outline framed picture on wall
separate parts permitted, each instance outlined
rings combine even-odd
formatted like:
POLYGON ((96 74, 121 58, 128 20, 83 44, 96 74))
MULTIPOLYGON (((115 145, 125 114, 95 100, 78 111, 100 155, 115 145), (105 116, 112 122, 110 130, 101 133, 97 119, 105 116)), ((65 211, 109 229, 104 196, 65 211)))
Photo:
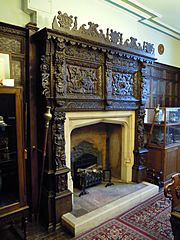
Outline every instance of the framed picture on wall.
POLYGON ((5 53, 0 53, 0 85, 14 86, 14 79, 11 79, 11 66, 10 55, 5 53))

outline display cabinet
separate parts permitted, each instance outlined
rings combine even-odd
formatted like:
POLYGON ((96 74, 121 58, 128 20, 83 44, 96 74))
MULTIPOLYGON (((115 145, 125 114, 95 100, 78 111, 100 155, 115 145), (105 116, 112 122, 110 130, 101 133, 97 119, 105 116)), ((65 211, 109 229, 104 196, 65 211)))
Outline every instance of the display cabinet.
MULTIPOLYGON (((23 130, 22 93, 22 88, 18 87, 8 87, 0 86, 0 229, 2 229, 5 224, 13 225, 10 223, 13 223, 20 218, 23 222, 25 226, 25 220, 27 215, 28 209, 26 198, 25 183, 25 172, 23 130)), ((24 235, 25 233, 25 228, 24 229, 24 235)))
POLYGON ((172 108, 160 108, 158 107, 153 109, 146 109, 145 122, 146 144, 149 151, 147 161, 146 160, 148 169, 152 169, 154 173, 158 175, 163 183, 167 182, 173 174, 180 171, 180 108, 170 107, 172 108))

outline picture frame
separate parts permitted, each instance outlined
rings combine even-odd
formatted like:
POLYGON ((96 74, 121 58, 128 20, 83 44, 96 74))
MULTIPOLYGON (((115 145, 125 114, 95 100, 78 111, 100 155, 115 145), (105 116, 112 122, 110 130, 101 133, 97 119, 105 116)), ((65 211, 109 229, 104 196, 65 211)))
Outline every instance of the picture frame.
POLYGON ((5 53, 0 53, 0 82, 2 82, 2 80, 6 79, 10 79, 11 77, 11 70, 10 59, 10 55, 5 53))

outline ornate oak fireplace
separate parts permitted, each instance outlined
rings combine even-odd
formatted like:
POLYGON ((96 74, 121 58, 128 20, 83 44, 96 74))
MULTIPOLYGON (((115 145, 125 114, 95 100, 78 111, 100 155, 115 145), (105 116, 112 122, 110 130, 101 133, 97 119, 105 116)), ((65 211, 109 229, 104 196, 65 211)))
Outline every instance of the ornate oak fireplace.
MULTIPOLYGON (((72 210, 72 199, 73 181, 70 173, 71 167, 71 152, 74 145, 73 141, 72 132, 78 129, 89 126, 92 130, 92 125, 96 124, 100 124, 100 128, 110 126, 111 131, 104 131, 105 134, 110 133, 112 135, 109 147, 115 150, 109 152, 110 155, 115 152, 113 157, 109 157, 115 159, 115 163, 111 162, 112 168, 119 164, 119 170, 116 172, 121 180, 127 182, 132 180, 138 182, 144 180, 146 169, 144 163, 144 155, 147 151, 144 147, 144 103, 148 95, 146 84, 146 77, 145 64, 154 62, 154 49, 152 44, 145 42, 141 45, 136 39, 132 37, 124 41, 121 33, 108 29, 105 35, 102 30, 98 30, 98 25, 90 22, 88 23, 88 27, 84 24, 78 28, 77 23, 77 18, 58 12, 53 21, 53 29, 43 29, 39 31, 32 36, 32 40, 36 46, 36 55, 40 61, 36 65, 37 76, 34 82, 37 88, 38 135, 39 137, 39 144, 42 144, 43 135, 42 118, 47 106, 51 107, 52 118, 49 128, 43 186, 41 208, 41 218, 43 222, 49 230, 58 228, 63 214, 72 210), (114 148, 117 143, 117 149, 114 148)), ((106 163, 102 161, 103 168, 106 168, 106 163)))

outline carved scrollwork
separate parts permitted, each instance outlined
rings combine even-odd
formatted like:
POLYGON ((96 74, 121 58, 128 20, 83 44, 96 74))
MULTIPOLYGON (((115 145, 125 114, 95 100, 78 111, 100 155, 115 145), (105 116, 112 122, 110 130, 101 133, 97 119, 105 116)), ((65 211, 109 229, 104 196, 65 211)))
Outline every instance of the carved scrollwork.
POLYGON ((137 107, 136 103, 132 101, 127 101, 125 98, 123 102, 123 100, 121 101, 115 101, 107 100, 106 105, 107 103, 106 107, 106 110, 128 110, 137 109, 137 107))
POLYGON ((46 97, 50 97, 50 69, 49 56, 42 55, 41 58, 40 71, 41 73, 42 83, 43 90, 42 95, 43 93, 46 97))
POLYGON ((130 41, 128 38, 124 43, 124 46, 138 50, 141 50, 142 52, 143 49, 140 43, 137 43, 137 39, 132 37, 130 37, 130 41))
POLYGON ((54 61, 54 66, 55 72, 54 70, 55 86, 55 91, 56 97, 58 97, 64 95, 65 83, 65 64, 65 44, 64 39, 60 38, 57 38, 56 41, 56 47, 54 61))
POLYGON ((69 65, 67 67, 67 76, 66 74, 67 80, 67 92, 70 93, 87 94, 91 94, 96 95, 96 94, 98 91, 98 87, 97 83, 98 83, 97 69, 96 69, 85 67, 69 65))
POLYGON ((58 13, 57 17, 59 25, 61 28, 70 29, 72 25, 73 21, 73 17, 72 15, 68 16, 67 13, 62 14, 61 10, 60 12, 59 10, 58 13))
POLYGON ((142 79, 141 83, 142 81, 141 85, 142 93, 142 97, 143 101, 146 101, 150 94, 150 91, 147 77, 146 76, 146 69, 144 68, 143 67, 141 71, 142 73, 142 79))
POLYGON ((144 149, 144 122, 145 110, 143 109, 138 109, 137 112, 137 125, 136 123, 137 127, 136 137, 137 141, 137 148, 138 150, 143 149, 144 149))
POLYGON ((155 48, 154 50, 154 44, 149 43, 147 42, 143 42, 143 50, 148 53, 150 54, 154 54, 154 53, 155 48))
POLYGON ((53 135, 53 152, 55 161, 56 169, 57 170, 63 167, 65 167, 66 163, 65 162, 65 145, 64 132, 64 128, 65 114, 64 112, 60 112, 55 110, 54 114, 53 129, 52 127, 53 135))
POLYGON ((99 37, 99 32, 97 31, 98 25, 99 24, 95 24, 91 22, 88 22, 89 28, 87 29, 85 28, 86 24, 83 24, 79 29, 79 31, 80 33, 89 35, 91 37, 95 37, 95 38, 99 37))
POLYGON ((115 44, 119 44, 122 45, 122 34, 120 32, 114 31, 111 29, 110 34, 110 41, 115 44))
POLYGON ((52 24, 52 28, 58 30, 69 32, 71 32, 74 34, 82 36, 87 39, 90 39, 99 42, 103 42, 109 45, 115 45, 118 47, 123 46, 129 48, 135 49, 141 52, 144 52, 150 54, 154 54, 154 45, 150 43, 146 42, 143 43, 143 47, 140 43, 137 43, 137 39, 132 37, 131 38, 124 41, 124 44, 123 41, 123 37, 121 33, 117 31, 112 30, 111 28, 110 32, 108 27, 106 30, 106 34, 104 34, 102 29, 98 30, 98 24, 90 22, 88 22, 88 28, 86 28, 86 24, 82 24, 77 30, 77 17, 74 17, 74 21, 72 15, 68 16, 67 13, 62 14, 62 12, 58 10, 58 15, 54 17, 53 23, 52 24))
POLYGON ((62 192, 66 190, 67 190, 67 174, 60 174, 62 175, 57 175, 56 178, 56 193, 62 192))

